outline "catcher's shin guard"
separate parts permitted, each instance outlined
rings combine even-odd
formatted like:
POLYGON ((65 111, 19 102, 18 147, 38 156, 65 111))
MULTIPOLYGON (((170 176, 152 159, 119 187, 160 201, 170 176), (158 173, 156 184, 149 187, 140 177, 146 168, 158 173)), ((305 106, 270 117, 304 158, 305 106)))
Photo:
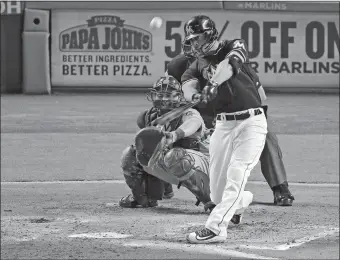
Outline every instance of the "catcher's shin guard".
POLYGON ((143 170, 142 166, 139 163, 136 158, 136 150, 134 146, 132 145, 130 145, 123 150, 121 158, 121 168, 123 172, 124 175, 132 175, 137 174, 143 170))
POLYGON ((164 165, 168 172, 176 176, 179 180, 178 188, 182 185, 191 191, 196 197, 198 201, 197 206, 201 201, 204 205, 205 210, 211 209, 216 205, 211 202, 210 194, 209 179, 208 175, 199 169, 196 165, 194 157, 193 158, 194 154, 189 154, 187 150, 182 148, 177 147, 170 150, 165 154, 164 159, 164 165))
POLYGON ((127 184, 131 190, 133 197, 138 204, 139 205, 143 206, 147 206, 149 201, 146 191, 146 179, 144 174, 140 174, 134 176, 124 175, 125 179, 125 180, 127 184))
POLYGON ((188 180, 181 181, 178 187, 182 185, 192 192, 196 197, 197 201, 196 205, 198 206, 201 201, 204 205, 204 208, 206 212, 208 209, 212 211, 212 210, 215 206, 215 205, 211 200, 210 196, 209 179, 207 175, 199 170, 196 169, 194 174, 191 175, 188 180))
POLYGON ((143 206, 148 205, 148 196, 146 191, 147 189, 147 175, 142 169, 136 159, 136 151, 132 145, 123 150, 121 161, 121 166, 126 183, 131 190, 134 198, 138 203, 138 204, 143 206))

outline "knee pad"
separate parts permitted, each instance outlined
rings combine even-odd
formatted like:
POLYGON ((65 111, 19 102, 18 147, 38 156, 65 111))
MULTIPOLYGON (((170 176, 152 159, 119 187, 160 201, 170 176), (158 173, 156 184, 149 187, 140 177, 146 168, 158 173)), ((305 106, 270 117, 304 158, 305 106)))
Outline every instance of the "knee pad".
POLYGON ((185 149, 178 147, 177 147, 170 150, 165 154, 164 159, 164 164, 167 169, 168 172, 176 176, 180 181, 188 179, 193 173, 193 170, 195 163, 194 159, 189 155, 185 149))
POLYGON ((130 145, 123 150, 121 158, 121 168, 123 172, 124 175, 134 175, 138 174, 143 170, 142 167, 138 162, 136 158, 136 151, 134 146, 132 145, 130 145))

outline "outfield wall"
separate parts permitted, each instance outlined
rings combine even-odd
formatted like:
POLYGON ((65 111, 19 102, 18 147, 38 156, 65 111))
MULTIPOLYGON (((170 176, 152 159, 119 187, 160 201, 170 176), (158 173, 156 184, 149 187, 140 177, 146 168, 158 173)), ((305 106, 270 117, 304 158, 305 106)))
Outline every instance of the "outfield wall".
POLYGON ((0 47, 1 45, 0 52, 0 79, 1 93, 22 93, 22 43, 21 36, 23 24, 23 13, 24 7, 22 3, 18 2, 10 3, 0 2, 1 11, 0 20, 0 47))
POLYGON ((23 44, 23 93, 50 93, 54 90, 61 89, 145 88, 150 86, 160 76, 164 74, 167 62, 180 53, 184 22, 190 17, 199 13, 208 15, 214 19, 222 39, 242 38, 247 41, 252 64, 260 77, 265 89, 297 91, 339 91, 339 3, 249 2, 195 2, 194 7, 192 2, 139 2, 25 2, 24 20, 22 36, 23 44), (163 17, 163 26, 157 30, 149 29, 149 23, 154 16, 163 17))

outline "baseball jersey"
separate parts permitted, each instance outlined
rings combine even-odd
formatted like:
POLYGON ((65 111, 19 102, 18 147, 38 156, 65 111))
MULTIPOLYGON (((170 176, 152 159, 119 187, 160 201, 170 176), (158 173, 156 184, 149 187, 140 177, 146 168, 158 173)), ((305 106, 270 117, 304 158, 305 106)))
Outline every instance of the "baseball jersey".
POLYGON ((206 80, 210 80, 219 63, 230 55, 236 55, 241 60, 242 64, 239 73, 228 80, 219 86, 217 97, 212 102, 213 109, 215 115, 221 113, 230 113, 248 109, 261 107, 261 99, 257 90, 253 72, 257 76, 251 67, 249 61, 245 43, 243 40, 237 39, 230 41, 221 41, 215 52, 199 58, 195 60, 183 74, 181 78, 182 85, 191 80, 199 80, 202 76, 206 80))
MULTIPOLYGON (((171 60, 167 67, 167 71, 168 75, 172 76, 178 80, 180 82, 181 82, 181 78, 183 74, 195 60, 195 58, 190 58, 184 55, 185 54, 180 54, 171 60)), ((200 105, 193 107, 198 111, 199 111, 204 120, 206 127, 211 128, 213 128, 214 111, 212 102, 210 102, 206 105, 200 105)), ((202 76, 198 75, 198 77, 200 84, 200 90, 201 92, 206 84, 206 81, 202 76)))
POLYGON ((170 61, 167 66, 167 71, 168 75, 172 76, 179 82, 181 82, 181 78, 183 74, 187 69, 190 65, 195 59, 194 57, 190 58, 183 54, 179 54, 170 61))

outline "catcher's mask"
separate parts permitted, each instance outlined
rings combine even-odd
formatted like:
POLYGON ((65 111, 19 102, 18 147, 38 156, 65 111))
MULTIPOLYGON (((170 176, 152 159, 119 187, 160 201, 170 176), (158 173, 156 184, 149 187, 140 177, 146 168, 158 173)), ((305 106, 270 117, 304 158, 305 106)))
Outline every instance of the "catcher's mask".
POLYGON ((185 55, 190 56, 199 56, 207 54, 214 46, 217 41, 218 36, 218 32, 216 28, 215 24, 208 16, 202 15, 198 15, 200 16, 195 16, 185 23, 184 30, 185 36, 184 40, 182 44, 182 48, 185 55))
POLYGON ((152 156, 153 156, 155 152, 161 152, 163 151, 162 142, 163 138, 165 135, 163 131, 159 128, 155 127, 146 127, 142 129, 136 134, 135 140, 136 154, 136 158, 140 164, 144 166, 148 166, 148 164, 152 156))
POLYGON ((150 91, 147 95, 147 99, 152 102, 153 102, 153 106, 161 111, 168 111, 176 107, 180 106, 184 99, 183 94, 181 90, 181 85, 173 76, 169 76, 159 78, 150 90, 150 91))

